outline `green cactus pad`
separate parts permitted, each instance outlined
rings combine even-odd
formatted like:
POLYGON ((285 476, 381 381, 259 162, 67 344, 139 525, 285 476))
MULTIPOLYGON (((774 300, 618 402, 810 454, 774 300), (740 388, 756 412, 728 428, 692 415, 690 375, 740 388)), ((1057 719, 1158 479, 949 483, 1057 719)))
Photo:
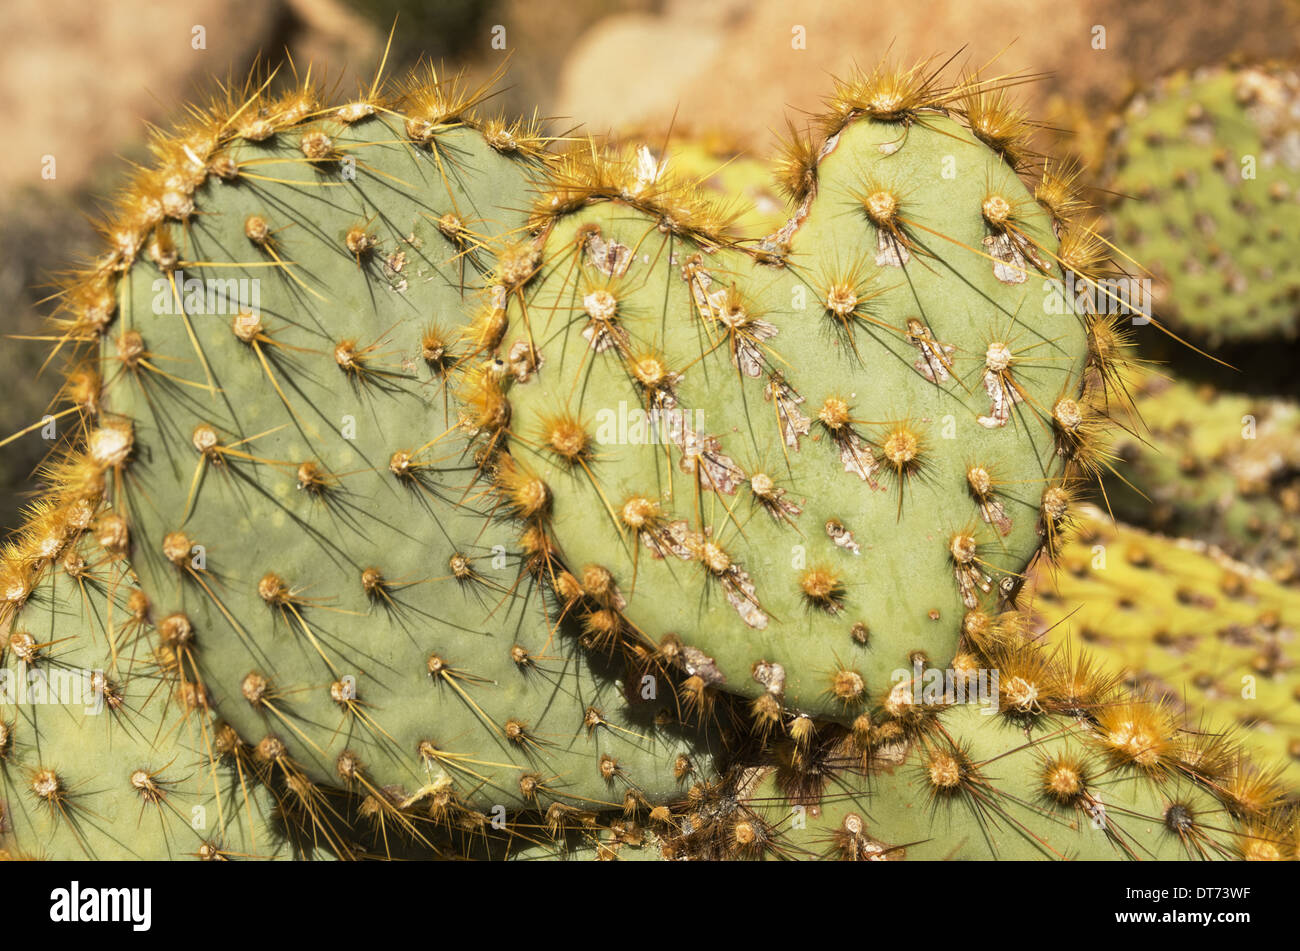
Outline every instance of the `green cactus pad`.
MULTIPOLYGON (((557 217, 545 230, 540 267, 500 349, 519 370, 507 377, 511 455, 546 484, 553 498, 544 516, 562 562, 588 588, 601 587, 635 634, 651 640, 707 685, 751 697, 773 696, 799 711, 849 718, 879 694, 915 651, 945 662, 957 647, 962 616, 1012 586, 1040 543, 1039 497, 1063 472, 1058 431, 1097 424, 1077 402, 1088 350, 1085 329, 1047 278, 1061 274, 1051 220, 1004 161, 950 117, 927 115, 913 123, 853 120, 824 144, 817 164, 817 191, 755 257, 691 232, 690 208, 676 207, 674 185, 643 166, 617 196, 557 217)), ((545 213, 562 206, 566 192, 559 186, 538 201, 545 213)))
POLYGON ((1293 69, 1250 67, 1174 75, 1134 97, 1124 112, 1109 148, 1109 189, 1123 197, 1111 211, 1117 237, 1138 262, 1156 274, 1155 313, 1178 332, 1210 345, 1266 339, 1293 339, 1300 325, 1300 265, 1292 255, 1300 213, 1300 77, 1293 69))
POLYGON ((1124 418, 1127 431, 1115 440, 1114 451, 1126 463, 1121 470, 1125 481, 1107 480, 1108 497, 1117 517, 1176 536, 1194 537, 1222 547, 1227 553, 1261 567, 1282 583, 1300 583, 1300 537, 1295 520, 1300 513, 1300 407, 1292 400, 1245 396, 1153 377, 1136 390, 1135 410, 1124 418))
POLYGON ((509 134, 450 109, 427 115, 450 91, 436 86, 408 90, 404 113, 352 105, 288 119, 254 99, 243 114, 270 113, 269 128, 227 123, 194 173, 195 186, 180 222, 163 221, 117 285, 119 317, 105 341, 105 414, 89 445, 114 475, 110 497, 130 528, 132 561, 155 606, 160 635, 181 645, 209 703, 255 751, 265 742, 312 783, 346 782, 436 809, 442 803, 525 808, 558 800, 609 805, 675 794, 697 748, 675 728, 670 681, 586 659, 537 590, 505 526, 495 524, 458 431, 446 373, 490 337, 501 285, 521 263, 511 256, 539 163, 509 134), (189 281, 223 281, 256 293, 236 301, 187 299, 189 281), (150 252, 159 242, 177 250, 171 258, 150 252))

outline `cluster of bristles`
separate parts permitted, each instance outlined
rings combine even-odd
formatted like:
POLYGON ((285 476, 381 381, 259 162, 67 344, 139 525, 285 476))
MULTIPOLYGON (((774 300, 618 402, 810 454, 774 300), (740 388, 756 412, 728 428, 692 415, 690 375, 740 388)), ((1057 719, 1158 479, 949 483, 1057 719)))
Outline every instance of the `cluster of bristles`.
POLYGON ((734 245, 738 242, 732 228, 742 209, 734 203, 712 197, 700 182, 677 174, 668 163, 657 160, 646 146, 626 146, 614 151, 591 139, 571 145, 557 155, 548 168, 547 180, 533 204, 531 222, 536 231, 543 231, 551 221, 599 201, 620 201, 652 216, 664 232, 690 239, 706 249, 734 245))

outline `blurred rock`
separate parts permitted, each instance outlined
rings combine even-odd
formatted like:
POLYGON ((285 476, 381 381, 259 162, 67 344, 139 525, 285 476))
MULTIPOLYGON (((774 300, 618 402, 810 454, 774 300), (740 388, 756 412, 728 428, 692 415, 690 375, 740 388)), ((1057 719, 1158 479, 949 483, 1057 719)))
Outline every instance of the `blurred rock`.
MULTIPOLYGON (((33 186, 0 192, 0 221, 4 222, 5 254, 0 257, 0 297, 5 309, 1 329, 7 337, 0 341, 0 381, 4 381, 0 412, 0 440, 42 419, 62 382, 62 362, 56 361, 41 373, 41 366, 53 345, 48 342, 13 338, 44 333, 39 300, 53 291, 48 282, 57 271, 90 257, 96 248, 95 235, 78 208, 50 189, 33 186)), ((29 477, 54 445, 35 430, 0 448, 0 530, 14 525, 22 494, 35 488, 29 477)), ((57 424, 59 434, 72 426, 70 417, 57 424)))
POLYGON ((900 4, 866 4, 844 0, 756 0, 701 3, 696 0, 670 0, 661 16, 631 15, 606 19, 589 30, 577 44, 562 74, 557 109, 580 118, 593 132, 623 125, 666 124, 673 114, 695 127, 716 127, 748 140, 752 147, 766 146, 787 105, 815 112, 829 87, 829 76, 847 74, 855 63, 868 68, 890 54, 905 64, 932 54, 957 55, 955 66, 973 68, 992 62, 986 76, 1020 72, 1051 74, 1025 88, 1040 115, 1048 96, 1061 93, 1098 112, 1119 103, 1133 84, 1178 66, 1214 61, 1234 54, 1277 56, 1297 53, 1297 5, 1289 0, 1254 0, 1226 5, 1216 0, 1099 0, 1086 4, 1049 4, 1036 0, 916 0, 900 4), (792 49, 793 28, 805 29, 807 49, 792 49), (1104 26, 1106 49, 1093 49, 1094 28, 1104 26))
POLYGON ((278 0, 188 0, 161 4, 153 0, 122 0, 101 4, 69 0, 7 0, 0 42, 0 112, 6 119, 5 161, 0 164, 0 187, 40 182, 42 155, 55 155, 59 188, 75 189, 124 141, 141 138, 141 119, 160 120, 193 95, 195 83, 209 75, 240 74, 275 29, 284 9, 278 0), (193 49, 195 26, 204 27, 206 49, 193 49))

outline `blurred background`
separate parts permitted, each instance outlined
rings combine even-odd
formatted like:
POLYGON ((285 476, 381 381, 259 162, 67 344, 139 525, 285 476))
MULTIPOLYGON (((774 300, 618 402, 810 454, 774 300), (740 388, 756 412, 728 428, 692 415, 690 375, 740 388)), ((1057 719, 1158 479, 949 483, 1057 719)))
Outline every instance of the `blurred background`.
MULTIPOLYGON (((123 0, 90 6, 79 0, 7 0, 0 40, 0 111, 5 116, 6 146, 0 153, 0 216, 4 253, 0 258, 0 330, 12 337, 0 343, 0 438, 41 419, 57 385, 53 372, 32 383, 48 345, 11 338, 40 333, 47 283, 59 268, 93 253, 94 196, 110 195, 130 160, 142 160, 146 123, 167 121, 216 78, 241 77, 255 62, 308 64, 336 79, 344 93, 371 79, 390 26, 397 21, 389 72, 424 57, 484 78, 510 56, 510 72, 499 100, 509 112, 540 110, 561 131, 580 121, 588 132, 674 127, 727 139, 733 149, 763 155, 788 110, 814 110, 833 76, 891 53, 906 61, 941 51, 974 68, 997 56, 997 71, 1039 73, 1041 81, 1023 87, 1023 98, 1057 133, 1087 143, 1137 86, 1179 66, 1295 55, 1300 39, 1300 4, 1294 0, 1097 0, 1050 3, 1038 0, 915 0, 905 3, 851 0, 277 0, 123 0), (791 49, 794 26, 804 27, 808 49, 791 49), (55 177, 42 178, 47 155, 55 157, 55 177), (505 27, 505 52, 492 44, 505 27)), ((0 522, 11 527, 47 445, 36 431, 0 449, 0 522)))

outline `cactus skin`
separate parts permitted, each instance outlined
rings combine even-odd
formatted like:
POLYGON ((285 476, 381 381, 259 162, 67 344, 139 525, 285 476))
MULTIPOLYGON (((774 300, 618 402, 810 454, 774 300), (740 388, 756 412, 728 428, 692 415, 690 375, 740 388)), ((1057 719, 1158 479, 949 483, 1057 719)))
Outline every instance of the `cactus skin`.
POLYGON ((1048 638, 1064 646, 1070 638, 1080 643, 1132 683, 1160 693, 1184 709, 1186 720, 1232 728, 1238 741, 1259 765, 1286 770, 1281 776, 1292 787, 1300 780, 1300 721, 1295 712, 1300 699, 1300 595, 1198 543, 1160 538, 1129 527, 1111 525, 1097 512, 1081 517, 1080 538, 1063 548, 1058 570, 1037 572, 1032 608, 1048 638))
POLYGON ((1152 377, 1135 392, 1135 413, 1125 418, 1128 431, 1116 439, 1114 451, 1124 461, 1123 476, 1129 485, 1108 481, 1108 496, 1117 517, 1172 535, 1195 537, 1220 547, 1233 556, 1265 568, 1278 582, 1300 583, 1300 542, 1295 520, 1300 511, 1300 409, 1293 401, 1244 396, 1152 377))
POLYGON ((1138 199, 1120 201, 1112 211, 1115 234, 1135 258, 1157 275, 1155 310, 1174 330, 1209 346, 1248 341, 1293 339, 1300 328, 1300 266, 1291 254, 1300 195, 1300 121, 1295 116, 1300 97, 1300 74, 1283 67, 1244 67, 1173 75, 1135 97, 1125 110, 1106 152, 1111 161, 1108 187, 1116 194, 1138 199))
POLYGON ((182 704, 160 671, 149 668, 146 607, 124 566, 107 560, 88 536, 70 539, 57 564, 44 575, 10 625, 3 655, 4 697, 0 701, 0 858, 123 858, 157 860, 288 857, 293 847, 274 821, 274 799, 261 787, 243 797, 235 794, 207 752, 213 740, 213 722, 200 713, 182 717, 182 704), (138 658, 130 674, 121 677, 130 657, 138 658))
POLYGON ((554 501, 534 522, 552 534, 559 561, 579 581, 591 565, 618 586, 610 597, 631 630, 682 662, 695 681, 818 716, 852 717, 917 650, 944 661, 957 649, 962 614, 1009 586, 1040 545, 1039 496, 1065 474, 1074 430, 1058 449, 1056 408, 1081 413, 1086 433, 1100 428, 1100 411, 1078 396, 1090 354, 1084 322, 1052 310, 1064 305, 1039 274, 1061 275, 1052 221, 1003 159, 950 117, 924 112, 895 122, 839 116, 825 148, 806 146, 808 186, 791 224, 751 256, 695 221, 717 213, 691 210, 678 184, 631 160, 598 165, 580 151, 537 205, 542 234, 541 266, 499 352, 524 371, 505 379, 511 414, 506 438, 519 467, 546 482, 554 501), (1024 284, 987 252, 1001 237, 1031 275, 1024 284), (711 457, 689 473, 696 438, 666 413, 681 410, 711 457), (991 475, 981 502, 967 478, 974 466, 991 475), (908 244, 906 268, 877 263, 908 244), (959 175, 948 181, 942 171, 955 150, 959 175), (646 418, 664 409, 656 436, 646 418))

